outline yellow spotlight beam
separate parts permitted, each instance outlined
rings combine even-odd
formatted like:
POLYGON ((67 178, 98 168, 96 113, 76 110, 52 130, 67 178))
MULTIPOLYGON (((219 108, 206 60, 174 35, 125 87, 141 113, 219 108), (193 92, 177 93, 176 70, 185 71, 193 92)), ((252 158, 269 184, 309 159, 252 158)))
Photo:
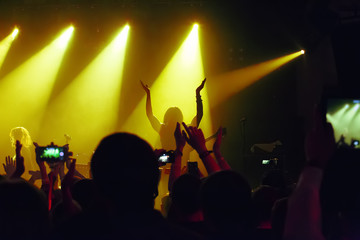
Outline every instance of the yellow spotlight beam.
POLYGON ((34 135, 36 135, 44 109, 47 104, 49 98, 66 49, 67 43, 69 41, 74 29, 70 27, 51 43, 3 78, 0 84, 0 111, 2 118, 0 122, 0 131, 5 138, 5 144, 9 141, 7 136, 11 128, 17 126, 24 126, 34 135))
POLYGON ((17 36, 19 32, 19 29, 15 27, 12 33, 10 34, 0 42, 0 70, 4 61, 11 46, 13 41, 14 41, 17 36))
POLYGON ((72 82, 49 106, 43 125, 46 133, 40 137, 41 141, 46 142, 52 141, 53 137, 63 140, 63 134, 69 134, 74 140, 72 143, 72 151, 79 153, 91 153, 95 148, 101 138, 114 131, 117 123, 121 83, 122 83, 123 66, 125 57, 127 39, 130 26, 126 25, 114 39, 72 82))
MULTIPOLYGON (((176 106, 180 108, 183 114, 184 122, 189 124, 196 113, 195 89, 199 86, 204 77, 204 73, 199 40, 198 25, 195 24, 183 43, 176 52, 150 88, 152 101, 153 113, 162 123, 164 115, 168 108, 176 106)), ((158 133, 153 130, 146 116, 146 109, 145 105, 146 99, 145 95, 138 105, 122 127, 122 130, 136 133, 147 140, 155 147, 161 147, 158 142, 159 137, 158 133)), ((212 133, 211 125, 206 84, 201 93, 203 101, 204 111, 204 116, 200 125, 203 129, 206 136, 212 133)), ((141 79, 145 83, 150 81, 149 79, 141 79)), ((139 91, 143 91, 141 87, 139 82, 139 91)))
POLYGON ((211 79, 211 97, 212 103, 217 104, 222 102, 232 96, 236 94, 240 91, 254 83, 260 79, 274 71, 287 63, 305 53, 306 51, 302 50, 297 52, 268 61, 240 69, 217 76, 211 79))

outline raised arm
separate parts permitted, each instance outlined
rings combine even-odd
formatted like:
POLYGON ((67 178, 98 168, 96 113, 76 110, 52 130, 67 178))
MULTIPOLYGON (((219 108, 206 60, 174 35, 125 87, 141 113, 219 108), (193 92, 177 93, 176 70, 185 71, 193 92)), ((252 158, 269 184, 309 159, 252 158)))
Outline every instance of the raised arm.
POLYGON ((148 86, 146 85, 141 81, 140 81, 142 86, 145 91, 147 95, 146 102, 146 113, 149 120, 152 126, 155 131, 160 132, 161 124, 160 122, 153 114, 151 101, 150 90, 148 86))
POLYGON ((222 128, 223 127, 220 127, 217 133, 216 141, 215 142, 213 146, 213 151, 215 156, 218 163, 218 164, 222 170, 231 170, 231 168, 230 166, 222 155, 220 151, 220 149, 222 138, 223 133, 222 128))
POLYGON ((11 176, 10 178, 13 179, 20 178, 24 172, 25 171, 24 160, 24 159, 21 154, 21 150, 22 146, 18 140, 16 142, 16 159, 15 161, 16 165, 15 170, 11 176))
POLYGON ((289 200, 283 240, 300 240, 304 239, 315 240, 322 240, 326 238, 322 235, 321 223, 321 216, 320 195, 319 191, 322 181, 323 171, 332 155, 335 147, 335 143, 333 130, 331 124, 323 126, 318 112, 315 118, 315 125, 312 131, 308 133, 305 144, 305 148, 307 159, 307 165, 303 170, 301 174, 296 188, 289 200))
POLYGON ((178 177, 182 174, 181 171, 181 165, 182 155, 183 149, 186 143, 186 141, 183 135, 181 134, 180 125, 181 124, 177 123, 176 129, 174 133, 175 140, 176 142, 175 159, 171 166, 168 185, 168 189, 171 193, 171 191, 173 184, 178 177))
POLYGON ((63 199, 65 214, 69 217, 73 216, 82 210, 74 203, 70 189, 73 184, 74 180, 74 176, 75 170, 76 159, 69 159, 70 163, 69 164, 69 169, 67 173, 62 180, 61 184, 61 188, 63 199))
POLYGON ((184 123, 183 124, 183 125, 186 131, 186 134, 183 130, 183 135, 186 140, 187 143, 196 150, 206 169, 209 175, 210 174, 216 172, 221 170, 221 169, 218 165, 215 160, 207 149, 205 142, 206 142, 203 134, 202 130, 196 127, 188 126, 184 123))
POLYGON ((196 97, 197 109, 197 113, 195 117, 193 119, 191 123, 191 126, 194 126, 199 127, 199 125, 203 116, 203 106, 201 97, 200 93, 201 91, 204 87, 206 80, 206 78, 205 78, 200 85, 196 90, 196 97))
POLYGON ((42 183, 41 188, 45 193, 49 193, 48 192, 50 188, 50 182, 49 178, 47 174, 46 167, 44 161, 42 161, 39 157, 38 150, 39 152, 39 146, 35 141, 34 143, 36 155, 36 161, 39 167, 41 176, 42 183))

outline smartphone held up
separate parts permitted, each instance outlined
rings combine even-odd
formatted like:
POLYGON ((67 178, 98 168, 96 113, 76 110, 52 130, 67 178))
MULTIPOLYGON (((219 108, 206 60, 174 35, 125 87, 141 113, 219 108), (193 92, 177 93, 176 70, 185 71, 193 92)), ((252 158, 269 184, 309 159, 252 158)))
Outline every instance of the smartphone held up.
POLYGON ((325 111, 326 121, 331 123, 334 129, 335 139, 339 148, 360 149, 359 141, 360 139, 360 98, 346 97, 327 97, 325 104, 325 111))
POLYGON ((69 150, 68 145, 60 146, 54 145, 52 142, 50 145, 46 146, 37 146, 36 151, 37 159, 50 163, 53 163, 62 162, 66 161, 71 154, 70 154, 69 150))

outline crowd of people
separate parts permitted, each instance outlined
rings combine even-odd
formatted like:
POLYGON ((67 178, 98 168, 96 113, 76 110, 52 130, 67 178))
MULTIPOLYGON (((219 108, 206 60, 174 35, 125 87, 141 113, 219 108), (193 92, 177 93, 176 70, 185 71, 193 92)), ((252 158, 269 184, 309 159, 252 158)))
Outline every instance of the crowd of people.
MULTIPOLYGON (((203 132, 199 127, 200 119, 195 117, 195 124, 175 123, 172 135, 174 146, 168 182, 169 195, 163 198, 161 212, 154 209, 154 200, 159 195, 158 186, 161 172, 159 168, 159 158, 166 150, 154 150, 150 144, 138 136, 130 133, 120 132, 105 136, 98 145, 91 159, 91 178, 87 179, 76 173, 76 161, 65 146, 66 153, 62 160, 44 161, 39 153, 42 149, 35 142, 32 148, 20 135, 24 135, 23 129, 16 129, 23 134, 14 134, 15 158, 7 157, 4 166, 6 174, 0 178, 0 239, 189 239, 247 239, 251 240, 310 239, 360 239, 360 208, 357 204, 360 196, 357 186, 356 168, 357 152, 337 151, 331 124, 324 125, 318 112, 314 118, 314 127, 308 134, 305 142, 306 162, 296 186, 286 184, 281 170, 273 170, 263 178, 261 186, 252 190, 246 179, 239 173, 233 170, 221 153, 222 132, 220 127, 212 149, 207 148, 203 132), (181 162, 188 160, 183 155, 186 144, 197 152, 208 173, 200 173, 198 169, 189 166, 184 172, 181 162), (25 177, 31 156, 35 158, 42 187, 35 187, 34 181, 25 177), (339 167, 340 158, 346 158, 339 167)), ((201 100, 198 96, 205 82, 197 90, 198 107, 201 100)), ((147 86, 143 84, 149 98, 150 94, 147 86)), ((161 133, 161 124, 155 124, 161 133)))

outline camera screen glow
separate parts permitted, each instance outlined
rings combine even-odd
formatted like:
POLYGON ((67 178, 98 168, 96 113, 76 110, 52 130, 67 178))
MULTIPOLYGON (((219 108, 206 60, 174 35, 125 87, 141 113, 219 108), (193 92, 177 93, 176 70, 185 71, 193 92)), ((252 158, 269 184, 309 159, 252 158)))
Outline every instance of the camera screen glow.
POLYGON ((270 160, 262 160, 262 164, 269 164, 270 162, 270 160))
POLYGON ((169 158, 169 156, 164 154, 165 155, 161 155, 159 158, 160 161, 163 162, 167 162, 169 158))
POLYGON ((60 151, 60 149, 58 148, 45 148, 43 152, 40 157, 43 158, 57 158, 62 157, 64 156, 64 152, 60 151))
POLYGON ((329 98, 327 101, 326 117, 327 121, 331 123, 334 129, 335 139, 339 146, 348 146, 353 147, 359 145, 360 133, 360 110, 360 99, 344 98, 329 98))

